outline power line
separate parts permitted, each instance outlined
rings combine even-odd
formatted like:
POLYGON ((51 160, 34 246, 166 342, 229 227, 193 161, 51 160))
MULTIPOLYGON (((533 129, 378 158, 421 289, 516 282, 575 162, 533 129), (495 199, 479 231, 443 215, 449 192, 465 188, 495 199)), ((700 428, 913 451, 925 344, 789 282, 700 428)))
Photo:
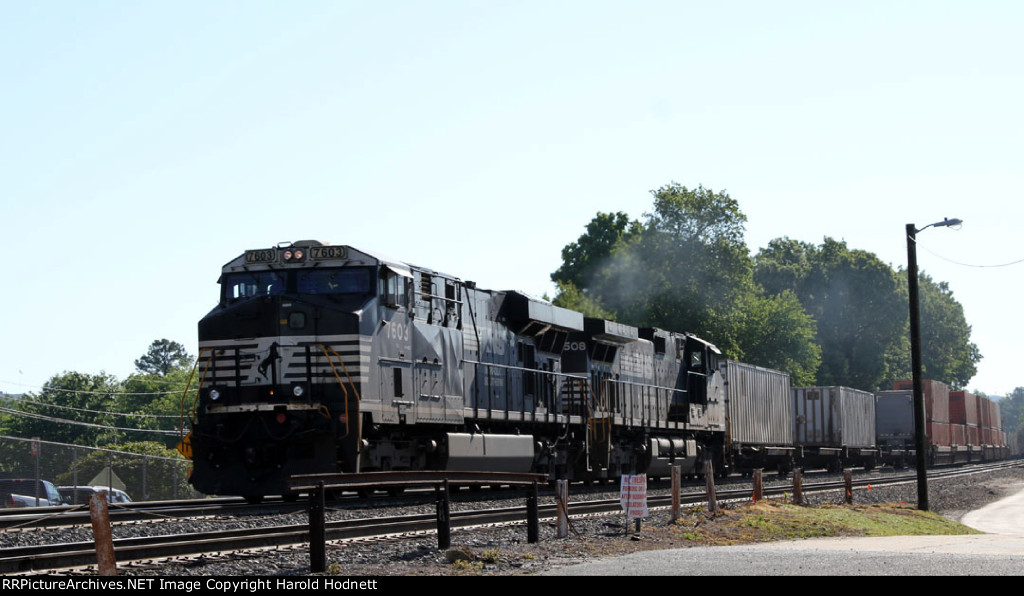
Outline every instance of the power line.
POLYGON ((171 431, 152 429, 145 429, 114 427, 53 417, 1 407, 0 412, 56 423, 68 424, 104 430, 111 430, 129 432, 141 432, 171 436, 179 436, 180 432, 175 430, 171 431))
POLYGON ((29 400, 23 398, 17 401, 20 404, 30 404, 45 407, 81 412, 104 415, 145 418, 167 418, 178 419, 181 415, 166 415, 135 413, 129 413, 117 412, 79 408, 29 400))
POLYGON ((936 253, 924 247, 919 245, 921 248, 933 256, 945 261, 961 266, 975 268, 998 268, 1007 267, 1019 264, 1024 263, 1024 258, 1006 263, 986 265, 963 263, 936 253))
MULTIPOLYGON (((81 390, 67 389, 58 387, 46 386, 41 387, 37 386, 27 386, 31 389, 65 393, 73 395, 112 395, 136 397, 143 396, 159 396, 177 394, 183 393, 179 390, 157 392, 126 392, 117 390, 101 391, 81 390)), ((0 380, 0 384, 16 385, 11 381, 0 380)), ((160 381, 164 383, 176 383, 173 381, 160 381)), ((128 382, 132 380, 129 379, 123 382, 128 382)))

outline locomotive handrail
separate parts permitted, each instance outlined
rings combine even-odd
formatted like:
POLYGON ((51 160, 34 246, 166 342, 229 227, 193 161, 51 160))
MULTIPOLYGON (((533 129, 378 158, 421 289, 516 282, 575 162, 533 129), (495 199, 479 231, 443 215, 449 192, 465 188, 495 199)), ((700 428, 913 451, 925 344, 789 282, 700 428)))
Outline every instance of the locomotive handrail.
POLYGON ((563 377, 571 379, 587 380, 585 375, 536 369, 527 368, 522 366, 509 365, 498 363, 477 361, 464 358, 461 362, 468 364, 481 365, 491 367, 500 368, 553 375, 557 377, 563 377))
POLYGON ((435 298, 440 300, 446 302, 454 303, 460 305, 464 303, 464 301, 459 299, 453 298, 447 298, 447 297, 431 293, 413 290, 414 296, 417 296, 431 298, 435 298))
MULTIPOLYGON (((669 406, 671 406, 671 398, 677 394, 686 395, 688 391, 676 388, 663 387, 651 384, 625 380, 607 378, 602 380, 602 393, 607 385, 628 390, 619 392, 620 399, 629 403, 631 411, 627 412, 621 409, 622 403, 613 406, 610 411, 620 414, 625 417, 633 418, 637 417, 632 411, 632 404, 636 398, 643 402, 650 400, 650 396, 643 393, 645 391, 649 392, 653 390, 655 394, 655 407, 658 407, 657 398, 658 393, 665 392, 669 399, 669 406), (635 396, 633 392, 634 388, 641 390, 641 396, 635 396)), ((659 410, 655 414, 660 417, 668 414, 659 410)))
MULTIPOLYGON (((611 432, 611 416, 602 416, 598 422, 598 418, 592 415, 593 410, 591 410, 588 403, 588 431, 592 434, 591 438, 596 441, 607 439, 611 432), (599 426, 604 432, 599 435, 599 426)), ((593 388, 588 380, 583 380, 582 382, 593 401, 596 411, 606 414, 610 413, 604 400, 603 389, 600 395, 594 392, 593 388)))
POLYGON ((351 431, 349 419, 350 421, 348 406, 348 391, 340 377, 331 359, 331 353, 338 359, 346 378, 351 386, 355 395, 357 407, 361 401, 361 397, 341 357, 333 348, 321 343, 316 345, 324 352, 327 362, 331 369, 343 392, 343 398, 345 417, 345 433, 339 438, 346 438, 351 431))
MULTIPOLYGON (((181 409, 179 424, 179 435, 182 439, 184 435, 185 399, 191 388, 195 373, 199 366, 204 351, 210 352, 210 356, 207 357, 207 363, 213 355, 213 348, 200 348, 196 361, 192 368, 189 379, 184 390, 180 401, 181 409)), ((199 396, 200 389, 205 381, 206 376, 210 367, 206 367, 200 380, 199 385, 196 390, 196 397, 193 402, 192 407, 192 412, 194 415, 199 396)), ((191 415, 189 421, 193 421, 191 415)))

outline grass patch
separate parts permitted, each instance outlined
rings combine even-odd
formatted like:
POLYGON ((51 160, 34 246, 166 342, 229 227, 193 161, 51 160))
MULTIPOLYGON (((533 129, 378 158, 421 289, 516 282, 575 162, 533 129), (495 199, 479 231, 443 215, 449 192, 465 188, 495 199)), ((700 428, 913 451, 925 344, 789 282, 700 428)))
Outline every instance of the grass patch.
POLYGON ((726 510, 714 517, 707 516, 702 511, 692 512, 668 528, 674 539, 693 545, 720 545, 820 537, 859 536, 929 535, 976 534, 980 532, 930 512, 920 511, 910 506, 897 504, 853 505, 829 505, 818 507, 807 507, 764 501, 759 503, 726 510))

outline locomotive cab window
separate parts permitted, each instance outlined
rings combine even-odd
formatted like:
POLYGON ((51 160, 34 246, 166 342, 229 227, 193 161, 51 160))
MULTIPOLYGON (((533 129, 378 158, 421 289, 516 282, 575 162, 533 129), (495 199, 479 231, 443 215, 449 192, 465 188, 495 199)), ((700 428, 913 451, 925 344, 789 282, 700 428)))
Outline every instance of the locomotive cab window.
POLYGON ((251 272, 226 275, 222 284, 224 295, 224 301, 227 302, 258 297, 283 294, 286 289, 286 277, 282 272, 266 271, 262 272, 251 272))
POLYGON ((704 360, 702 351, 698 350, 693 350, 689 356, 689 366, 691 370, 703 370, 703 362, 704 360))
POLYGON ((407 307, 408 303, 408 278, 387 267, 383 267, 380 273, 380 294, 386 306, 394 308, 407 307))
POLYGON ((344 268, 342 269, 315 269, 299 271, 297 275, 297 286, 299 294, 351 294, 364 295, 369 293, 371 289, 371 283, 369 270, 365 268, 344 268))

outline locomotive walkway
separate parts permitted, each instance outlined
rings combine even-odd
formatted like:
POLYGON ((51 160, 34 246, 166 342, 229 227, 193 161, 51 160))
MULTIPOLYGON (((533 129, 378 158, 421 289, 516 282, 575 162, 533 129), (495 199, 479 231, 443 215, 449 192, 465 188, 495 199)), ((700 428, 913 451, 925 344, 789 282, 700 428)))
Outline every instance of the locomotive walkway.
POLYGON ((739 546, 687 548, 661 551, 649 551, 557 569, 543 575, 589 576, 718 575, 745 576, 795 575, 862 576, 894 575, 909 576, 1024 575, 1024 489, 1014 495, 967 514, 960 520, 962 524, 987 533, 982 535, 945 536, 914 536, 813 539, 739 546))

